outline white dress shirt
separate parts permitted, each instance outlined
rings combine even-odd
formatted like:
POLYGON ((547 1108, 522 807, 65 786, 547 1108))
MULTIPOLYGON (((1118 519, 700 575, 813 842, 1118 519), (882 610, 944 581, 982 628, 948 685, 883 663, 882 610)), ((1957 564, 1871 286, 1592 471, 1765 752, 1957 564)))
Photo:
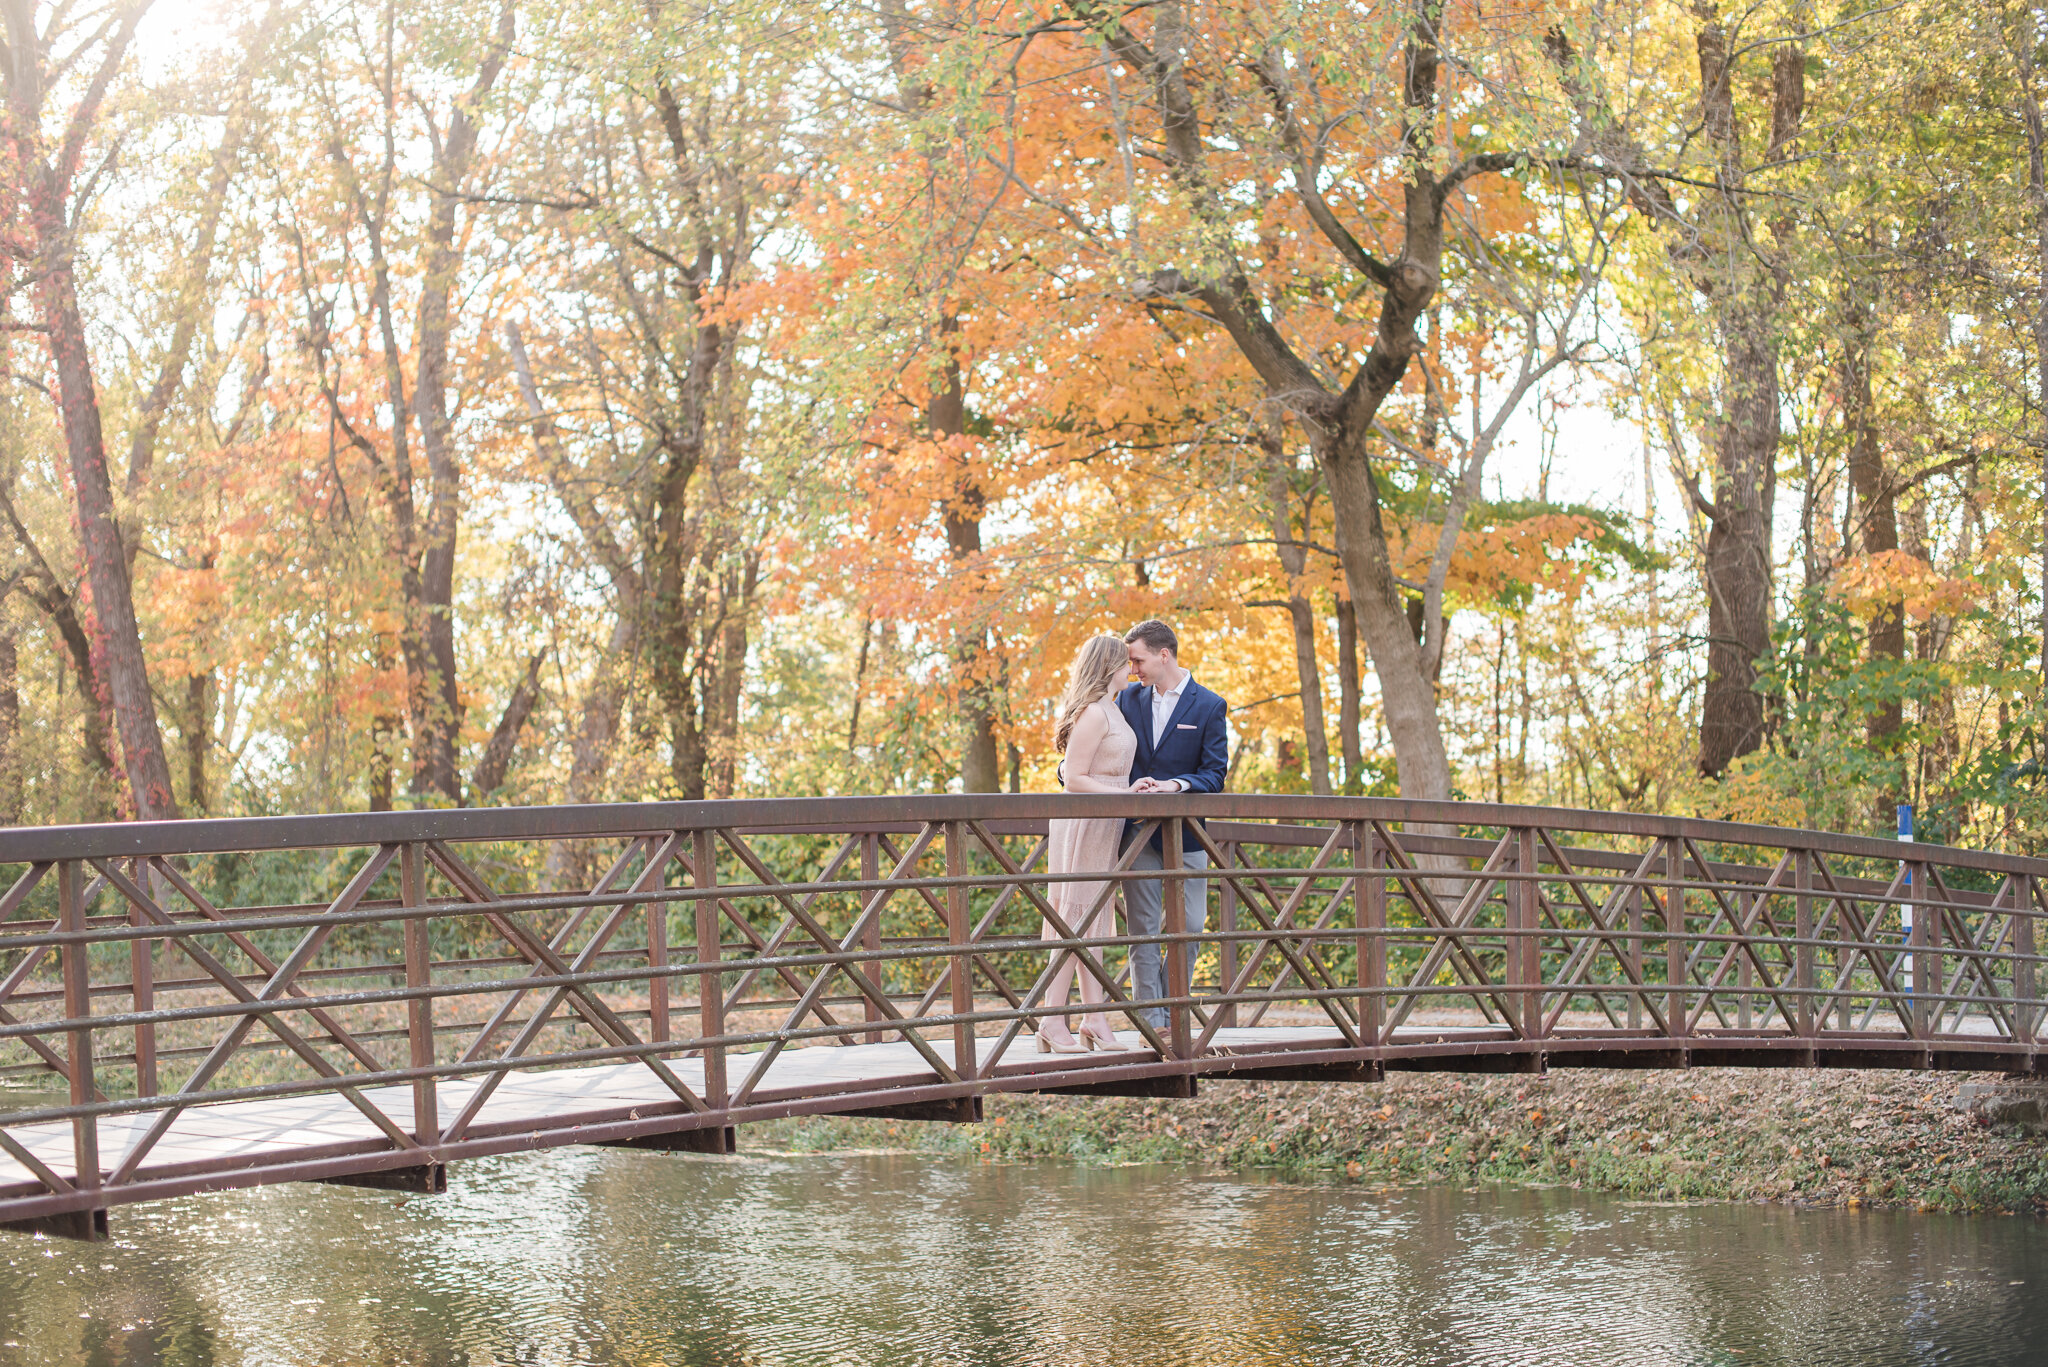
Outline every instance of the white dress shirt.
MULTIPOLYGON (((1152 691, 1153 744, 1156 749, 1163 739, 1166 729, 1187 685, 1191 680, 1191 672, 1184 669, 1179 672, 1179 678, 1168 691, 1155 687, 1152 691)), ((1182 779, 1170 780, 1178 791, 1186 791, 1188 786, 1182 779)))

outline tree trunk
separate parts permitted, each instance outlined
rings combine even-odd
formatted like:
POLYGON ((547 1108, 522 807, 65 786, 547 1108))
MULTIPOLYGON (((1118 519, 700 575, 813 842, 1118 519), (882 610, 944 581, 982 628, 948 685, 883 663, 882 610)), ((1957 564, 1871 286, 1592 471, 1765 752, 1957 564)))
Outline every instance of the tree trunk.
POLYGON ((1318 663, 1315 650, 1317 619, 1311 604, 1302 596, 1291 596, 1288 605, 1292 622, 1311 791, 1317 795, 1332 795, 1329 747, 1318 663))
POLYGON ((22 825, 24 788, 20 754, 20 696, 18 686, 18 656, 16 635, 10 625, 0 630, 0 825, 22 825))
POLYGON ((368 779, 368 811, 392 811, 395 792, 393 771, 395 743, 399 722, 398 716, 386 713, 380 713, 373 717, 371 724, 371 750, 368 779))
MULTIPOLYGON (((396 645, 405 675, 404 707, 414 729, 413 775, 429 774, 432 742, 421 743, 432 724, 432 654, 426 638, 427 612, 421 577, 418 533, 407 394, 388 263, 383 239, 387 205, 381 194, 374 205, 358 193, 356 206, 365 234, 371 276, 370 311, 378 326, 385 393, 390 414, 388 454, 352 426, 325 371, 331 347, 325 319, 307 293, 308 330, 314 354, 321 367, 321 385, 331 418, 369 465, 390 519, 385 552, 396 572, 400 606, 396 645)), ((372 811, 392 810, 397 718, 380 713, 373 722, 369 802, 372 811)), ((384 642, 378 642, 378 672, 389 671, 392 662, 384 642)), ((340 170, 352 180, 355 169, 337 152, 340 170)), ((387 181, 396 168, 388 162, 383 169, 387 181)))
POLYGON ((1286 588, 1285 604, 1291 618, 1311 793, 1330 796, 1332 791, 1328 739, 1316 646, 1317 615, 1301 587, 1306 575, 1308 547, 1295 538, 1290 503, 1290 482, 1278 433, 1269 431, 1263 435, 1268 463, 1267 489, 1268 515, 1286 588))
POLYGON ((601 801, 613 746, 618 733, 622 707, 622 663, 632 652, 635 633, 631 618, 623 614, 615 620, 604 659, 597 661, 584 699, 577 731, 571 743, 571 766, 568 781, 568 800, 573 803, 601 801))
MULTIPOLYGON (((959 768, 962 792, 999 792, 1003 786, 996 727, 999 712, 991 679, 984 677, 989 643, 978 591, 984 494, 969 463, 952 450, 943 450, 939 459, 951 463, 951 487, 940 511, 944 533, 960 590, 967 603, 966 620, 955 625, 952 644, 960 750, 959 768)), ((943 306, 937 327, 938 365, 926 399, 925 415, 928 437, 941 448, 966 433, 964 381, 953 341, 960 329, 957 313, 943 306)), ((878 12, 896 83, 899 107, 918 116, 930 110, 937 91, 923 73, 914 69, 915 27, 905 0, 884 0, 878 12)), ((929 175, 936 179, 941 173, 938 158, 944 143, 926 130, 915 135, 929 175)))
POLYGON ((487 800, 502 787, 521 732, 540 694, 540 670, 546 651, 537 651, 531 656, 520 681, 511 695, 472 775, 470 787, 471 804, 487 800))
MULTIPOLYGON (((36 26, 36 7, 27 0, 6 0, 0 11, 8 55, 0 70, 8 108, 0 132, 11 148, 13 189, 25 189, 26 205, 5 203, 10 219, 26 222, 28 242, 11 244, 10 257, 27 247, 38 274, 34 294, 57 379, 57 396, 73 485, 74 513, 87 590, 79 618, 91 665, 85 678, 98 705, 110 713, 134 815, 145 820, 179 815, 139 634, 126 555, 122 547, 86 335, 76 296, 77 243, 72 226, 74 179, 112 79, 131 43, 143 6, 128 6, 62 59, 66 65, 89 74, 60 137, 46 149, 42 130, 53 74, 46 65, 52 56, 36 26)), ((0 268, 0 280, 11 284, 13 261, 0 268)))
MULTIPOLYGON (((1860 541, 1863 554, 1873 555, 1897 551, 1899 542, 1896 500, 1878 439, 1871 373, 1872 317, 1870 308, 1858 303, 1848 311, 1839 379, 1848 450, 1849 476, 1860 507, 1860 541)), ((1905 625, 1903 601, 1895 598, 1882 604, 1868 625, 1868 656, 1874 663, 1904 659, 1905 625)), ((1866 720, 1866 731, 1872 743, 1882 743, 1899 731, 1903 720, 1902 703, 1895 697, 1877 707, 1866 720)))
POLYGON ((468 94, 454 102, 445 136, 436 140, 432 207, 426 229, 425 269, 418 320, 418 368, 413 400, 430 481, 426 526, 420 542, 420 631, 426 652, 426 674, 415 683, 413 793, 437 793, 458 804, 463 800, 456 755, 463 719, 454 640, 453 586, 460 514, 460 467, 454 451, 447 385, 453 296, 463 256, 456 243, 457 213, 471 169, 479 131, 471 110, 489 93, 504 64, 514 37, 513 8, 502 5, 496 34, 484 54, 468 94))
MULTIPOLYGON (((961 580, 960 589, 967 602, 967 621, 956 631, 953 651, 959 684, 959 722, 962 735, 960 771, 963 793, 1001 791, 994 691, 987 674, 988 636, 981 614, 982 521, 986 499, 967 460, 949 452, 940 457, 951 464, 951 493, 941 515, 950 557, 961 580)), ((949 313, 940 320, 939 335, 946 349, 943 364, 927 402, 927 422, 932 440, 942 446, 966 434, 964 381, 958 359, 950 348, 950 340, 958 331, 958 317, 949 313)))
POLYGON ((1703 698, 1699 768, 1704 775, 1719 776, 1736 757, 1760 749, 1766 737, 1765 698, 1755 689, 1759 661, 1769 653, 1773 580, 1771 539, 1779 417, 1779 400, 1774 309, 1744 306, 1726 310, 1722 316, 1724 391, 1705 564, 1709 604, 1708 669, 1703 698))
POLYGON ((206 669, 187 675, 184 715, 181 728, 187 774, 186 793, 188 805, 196 815, 206 815, 210 810, 207 762, 213 738, 212 722, 215 690, 212 670, 206 669))
POLYGON ((112 722, 97 702, 103 693, 96 681, 93 647, 78 613, 75 595, 62 583, 14 508, 11 485, 0 483, 0 506, 28 563, 24 590, 55 630, 80 678, 81 695, 89 701, 82 727, 82 745, 95 786, 110 791, 119 786, 110 746, 112 722))
POLYGON ((1340 702, 1339 717, 1339 736, 1344 766, 1344 792, 1348 795, 1361 795, 1364 789, 1363 760, 1360 734, 1361 716, 1361 688, 1358 633, 1354 611, 1349 598, 1340 598, 1337 605, 1338 643, 1337 670, 1340 702))
MULTIPOLYGON (((1936 835, 1943 842, 1953 838, 1952 815, 1942 811, 1946 789, 1961 751, 1953 683, 1946 680, 1930 695, 1922 695, 1917 704, 1916 729, 1920 734, 1912 781, 1912 799, 1926 816, 1929 827, 1948 826, 1936 835)), ((1914 631, 1915 658, 1929 664, 1946 658, 1955 628, 1954 617, 1932 612, 1914 631)), ((1933 551, 1928 534, 1926 501, 1920 499, 1908 505, 1901 532, 1905 550, 1914 559, 1933 564, 1933 551)), ((1958 563, 1968 564, 1972 554, 1969 519, 1966 512, 1956 553, 1958 563)))
POLYGON ((849 764, 857 762, 857 751, 866 679, 874 630, 873 609, 871 603, 864 612, 854 675, 846 745, 849 764))
POLYGON ((74 494, 77 532, 90 598, 87 632, 92 643, 96 676, 110 702, 134 815, 143 820, 175 819, 179 814, 140 639, 126 555, 119 534, 95 388, 73 281, 71 240, 62 195, 47 172, 36 173, 29 211, 42 258, 53 263, 36 291, 55 367, 74 494))
MULTIPOLYGON (((1729 35, 1710 5, 1702 5, 1695 43, 1700 85, 1700 126, 1717 159, 1717 189, 1693 197, 1699 208, 1683 210, 1657 175, 1637 174, 1627 188, 1631 203, 1659 228, 1674 229, 1666 254, 1707 303, 1719 340, 1722 364, 1720 413, 1710 426, 1715 461, 1713 501, 1693 489, 1688 492, 1709 524, 1704 569, 1709 605, 1709 653, 1700 724, 1699 770, 1710 776, 1722 774, 1733 760, 1762 746, 1770 723, 1763 699, 1754 689, 1758 661, 1770 648, 1772 568, 1771 523, 1779 432, 1777 327, 1788 279, 1781 251, 1793 228, 1789 217, 1758 223, 1752 217, 1733 94, 1734 67, 1729 35)), ((1581 58, 1561 29, 1553 29, 1545 43, 1581 121, 1580 136, 1617 164, 1647 174, 1651 164, 1581 66, 1581 58)), ((1794 42, 1771 47, 1771 133, 1765 163, 1775 161, 1800 131, 1805 99, 1803 49, 1794 42)))
POLYGON ((1422 674, 1422 653, 1397 592, 1374 479, 1363 452, 1322 455, 1336 514, 1337 542, 1351 596, 1381 689, 1383 715, 1394 749, 1401 796, 1418 799, 1447 800, 1451 795, 1449 763, 1439 724, 1434 686, 1422 674))
MULTIPOLYGON (((388 453, 355 426, 327 372, 334 350, 326 311, 317 304, 310 279, 304 285, 308 345, 319 367, 319 382, 330 420, 368 464, 390 520, 384 549, 397 581, 399 604, 396 645, 406 673, 405 707, 413 738, 411 793, 436 792, 459 804, 451 751, 446 764, 437 764, 438 736, 447 734, 444 717, 437 715, 434 652, 429 640, 429 610, 421 572, 421 541, 415 496, 410 423, 428 411, 407 395, 404 365, 406 351, 397 322, 386 233, 394 218, 390 201, 398 171, 395 136, 386 136, 384 156, 373 185, 367 187, 339 137, 329 142, 329 154, 346 188, 349 205, 364 232, 365 256, 371 279, 367 309, 377 328, 388 425, 388 453)), ((373 725, 373 752, 368 782, 370 810, 391 809, 391 735, 380 715, 373 725)), ((396 23, 395 0, 387 0, 383 16, 385 68, 380 77, 388 93, 395 91, 401 79, 391 60, 396 23)), ((388 132, 395 113, 388 101, 384 113, 388 132)), ((423 291, 421 314, 427 313, 430 288, 423 291)), ((390 666, 379 645, 379 672, 390 666)), ((430 368, 422 347, 421 368, 430 368)), ((337 109, 331 115, 338 122, 345 116, 337 109)))
MULTIPOLYGON (((1771 649, 1773 562, 1771 537, 1780 418, 1777 327, 1785 290, 1784 267, 1761 247, 1741 195, 1746 176, 1733 97, 1733 73, 1728 32, 1711 18, 1696 34, 1703 126, 1718 157, 1723 191, 1708 211, 1721 246, 1717 259, 1694 267, 1694 283, 1709 299, 1722 344, 1722 405, 1714 441, 1716 465, 1705 560, 1710 642, 1701 716, 1699 770, 1708 777, 1722 775, 1734 759, 1762 747, 1769 729, 1765 700, 1755 687, 1758 663, 1771 649)), ((1773 53, 1771 141, 1765 159, 1775 158, 1798 133, 1804 105, 1804 56, 1797 44, 1784 44, 1773 53)))
MULTIPOLYGON (((554 420, 545 405, 517 323, 505 323, 506 341, 536 449, 564 510, 583 534, 588 548, 609 579, 614 594, 614 619, 605 650, 594 664, 572 745, 566 796, 572 804, 601 801, 606 773, 619 727, 626 673, 639 640, 643 578, 621 547, 611 526, 580 489, 554 420)), ((551 866, 563 847, 560 842, 551 848, 551 866)))
MULTIPOLYGON (((368 811, 388 811, 393 809, 395 793, 394 771, 399 741, 400 717, 391 712, 380 710, 372 716, 369 731, 370 747, 368 782, 368 811)), ((373 661, 380 677, 388 675, 394 664, 388 638, 378 637, 373 661)))
POLYGON ((720 633, 717 667, 710 704, 713 734, 709 796, 728 799, 736 792, 737 764, 741 747, 741 716, 752 607, 758 589, 760 558, 759 551, 751 548, 742 555, 742 565, 727 574, 723 592, 725 618, 720 633))
POLYGON ((697 556, 697 527, 690 515, 689 492, 699 461, 702 425, 698 422, 685 430, 669 434, 663 443, 649 546, 651 595, 647 608, 651 628, 650 675, 654 690, 666 714, 671 777, 680 798, 694 799, 703 797, 703 742, 696 714, 699 699, 696 632, 701 596, 691 579, 697 556))
MULTIPOLYGON (((1646 553, 1646 594, 1649 698, 1653 707, 1661 698, 1663 642, 1661 628, 1660 591, 1656 553, 1655 475, 1650 446, 1646 436, 1643 447, 1643 489, 1644 493, 1643 546, 1646 553)), ((1518 633, 1518 660, 1521 655, 1518 633)))
POLYGON ((2044 428, 2037 440, 2041 450, 2042 504, 2040 564, 2041 572, 2041 604, 2039 622, 2041 687, 2044 696, 2048 696, 2048 129, 2036 84, 2034 11, 2028 9, 2021 12, 2020 41, 2012 47, 2017 63, 2027 150, 2027 183, 2034 238, 2037 295, 2031 323, 2036 355, 2037 410, 2044 428))

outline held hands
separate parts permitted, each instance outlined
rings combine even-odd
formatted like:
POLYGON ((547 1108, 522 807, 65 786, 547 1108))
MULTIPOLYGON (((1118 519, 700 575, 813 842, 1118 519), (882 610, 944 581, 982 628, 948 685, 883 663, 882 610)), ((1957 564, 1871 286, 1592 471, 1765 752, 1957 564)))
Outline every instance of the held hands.
POLYGON ((1130 791, 1135 794, 1147 794, 1176 793, 1180 791, 1177 785, 1169 781, 1163 781, 1148 777, 1137 779, 1131 786, 1130 791))

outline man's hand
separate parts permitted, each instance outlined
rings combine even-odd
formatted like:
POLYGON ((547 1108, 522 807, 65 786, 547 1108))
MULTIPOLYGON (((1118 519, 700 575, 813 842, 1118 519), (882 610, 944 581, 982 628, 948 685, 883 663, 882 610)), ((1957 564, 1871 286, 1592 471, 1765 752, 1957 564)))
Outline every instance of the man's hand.
POLYGON ((1150 777, 1145 777, 1139 779, 1132 784, 1130 791, 1136 794, 1156 793, 1169 790, 1159 781, 1150 777))

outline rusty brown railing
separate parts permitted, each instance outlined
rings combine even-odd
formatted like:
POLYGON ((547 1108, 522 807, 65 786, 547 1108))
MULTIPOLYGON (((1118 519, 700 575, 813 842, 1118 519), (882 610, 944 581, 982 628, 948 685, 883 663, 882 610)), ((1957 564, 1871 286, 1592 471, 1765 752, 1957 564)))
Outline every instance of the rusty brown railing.
MULTIPOLYGON (((1197 1076, 1374 1079, 1389 1067, 1516 1071, 1561 1066, 1873 1066, 2034 1071, 2042 1022, 2037 935, 2048 861, 1819 833, 1625 814, 1364 798, 994 796, 756 801, 335 815, 0 831, 0 863, 19 871, 0 903, 0 1108, 0 1223, 94 1237, 112 1206, 206 1189, 304 1179, 435 1188, 450 1160, 572 1142, 727 1149, 736 1124, 810 1112, 974 1119, 983 1095, 1010 1089, 1191 1095, 1197 1076), (1046 819, 1115 814, 1212 866, 1165 875, 1164 950, 1171 996, 1134 999, 1128 932, 1084 942, 1047 900, 1046 819), (1046 1056, 1029 1047, 1054 968, 1068 961, 1100 981, 1127 1052, 1046 1056), (1191 878, 1207 879, 1203 927, 1182 919, 1191 878)), ((1134 841, 1102 898, 1137 877, 1134 841)))

